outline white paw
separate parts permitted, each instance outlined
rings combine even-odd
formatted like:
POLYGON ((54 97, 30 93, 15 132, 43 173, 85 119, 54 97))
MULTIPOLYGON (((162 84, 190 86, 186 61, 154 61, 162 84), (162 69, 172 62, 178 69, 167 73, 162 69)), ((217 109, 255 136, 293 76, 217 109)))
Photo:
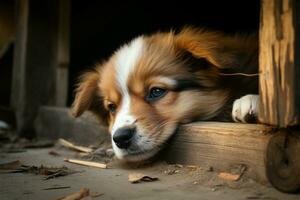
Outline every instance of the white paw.
POLYGON ((259 95, 253 95, 249 94, 244 96, 239 99, 236 99, 233 104, 232 115, 233 120, 237 122, 249 123, 250 122, 256 122, 258 113, 259 105, 259 95))

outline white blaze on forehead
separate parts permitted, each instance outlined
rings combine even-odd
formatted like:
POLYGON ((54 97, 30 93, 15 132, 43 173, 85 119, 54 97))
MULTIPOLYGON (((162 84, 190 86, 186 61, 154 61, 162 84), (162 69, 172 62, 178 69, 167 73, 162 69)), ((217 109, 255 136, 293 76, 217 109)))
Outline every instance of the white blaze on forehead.
POLYGON ((144 40, 142 36, 135 39, 128 44, 120 48, 116 53, 116 64, 117 80, 122 92, 128 92, 127 85, 128 78, 129 76, 132 72, 136 64, 142 55, 144 50, 144 40))
POLYGON ((128 83, 128 78, 133 71, 136 64, 142 56, 144 49, 144 40, 142 36, 135 39, 128 44, 120 48, 116 53, 116 62, 117 82, 120 88, 122 96, 122 101, 119 112, 118 112, 116 117, 115 122, 112 128, 112 135, 119 128, 124 126, 133 124, 136 120, 135 117, 130 114, 130 98, 128 90, 127 81, 128 83))

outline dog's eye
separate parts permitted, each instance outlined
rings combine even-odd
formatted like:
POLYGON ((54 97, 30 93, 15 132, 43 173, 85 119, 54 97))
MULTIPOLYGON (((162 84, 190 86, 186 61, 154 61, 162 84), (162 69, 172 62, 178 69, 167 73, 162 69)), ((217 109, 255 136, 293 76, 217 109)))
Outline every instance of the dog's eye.
POLYGON ((116 105, 112 103, 108 104, 108 110, 113 114, 115 114, 116 110, 116 105))
POLYGON ((165 95, 167 91, 165 89, 154 87, 155 88, 151 88, 146 98, 147 101, 153 101, 157 100, 165 95))

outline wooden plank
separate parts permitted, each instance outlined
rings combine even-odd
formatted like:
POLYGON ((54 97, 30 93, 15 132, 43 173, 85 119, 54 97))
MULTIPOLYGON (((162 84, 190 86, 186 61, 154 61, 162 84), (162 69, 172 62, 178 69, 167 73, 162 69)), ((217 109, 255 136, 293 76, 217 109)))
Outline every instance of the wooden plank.
MULTIPOLYGON (((167 144, 161 155, 167 161, 171 163, 187 164, 203 166, 212 166, 215 170, 224 171, 241 164, 247 167, 245 174, 246 176, 263 183, 267 183, 266 170, 265 164, 269 141, 273 136, 274 128, 264 125, 231 123, 209 122, 198 122, 180 126, 178 131, 167 144)), ((101 144, 105 143, 110 146, 111 140, 110 135, 105 127, 100 126, 91 113, 87 112, 79 118, 72 118, 69 114, 70 110, 66 108, 48 107, 41 107, 35 125, 38 138, 50 139, 55 140, 59 138, 65 138, 79 145, 101 144)))
POLYGON ((300 24, 299 9, 299 0, 262 0, 260 31, 260 40, 259 44, 260 52, 259 56, 260 76, 260 109, 259 118, 260 122, 281 127, 293 126, 299 124, 300 114, 300 57, 299 28, 300 24))
POLYGON ((39 109, 40 105, 48 105, 65 106, 67 97, 67 81, 68 75, 67 68, 69 60, 68 24, 70 12, 70 4, 69 0, 47 0, 43 1, 35 0, 18 0, 16 4, 17 10, 17 31, 14 60, 13 69, 13 78, 12 85, 11 104, 16 113, 17 129, 20 135, 27 137, 34 137, 34 131, 33 124, 39 109))
POLYGON ((57 44, 57 59, 56 68, 57 72, 56 79, 56 87, 55 98, 56 96, 55 105, 58 106, 66 106, 68 91, 68 74, 70 58, 70 22, 71 8, 71 4, 70 0, 60 0, 59 3, 59 11, 57 44))
POLYGON ((265 168, 266 170, 265 163, 267 147, 269 141, 272 135, 273 128, 264 125, 229 123, 207 122, 198 122, 195 123, 184 125, 180 127, 177 134, 173 137, 165 151, 165 157, 167 161, 172 163, 189 164, 204 166, 212 166, 214 169, 224 171, 236 165, 242 164, 247 166, 247 176, 264 183, 268 182, 266 177, 265 168))
POLYGON ((26 50, 28 26, 29 8, 29 0, 17 0, 16 3, 16 31, 15 48, 14 52, 13 71, 12 81, 11 100, 11 104, 14 109, 16 113, 16 119, 18 128, 19 126, 19 131, 27 128, 25 125, 26 123, 21 114, 25 113, 25 107, 22 101, 25 95, 25 74, 26 68, 25 70, 26 54, 26 50))

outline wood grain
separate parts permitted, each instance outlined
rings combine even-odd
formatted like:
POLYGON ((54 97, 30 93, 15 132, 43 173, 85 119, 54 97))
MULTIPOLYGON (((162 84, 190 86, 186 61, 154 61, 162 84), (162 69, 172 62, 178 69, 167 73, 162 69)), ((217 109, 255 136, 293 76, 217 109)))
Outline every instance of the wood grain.
POLYGON ((265 161, 267 146, 269 141, 272 136, 273 129, 269 126, 249 124, 229 123, 207 122, 199 122, 191 124, 183 125, 169 143, 165 152, 165 157, 167 161, 173 163, 198 165, 203 166, 212 166, 214 169, 223 171, 237 165, 246 165, 247 167, 246 175, 261 182, 268 182, 265 173, 265 161))
POLYGON ((300 68, 299 61, 300 57, 299 44, 299 0, 262 0, 260 31, 260 40, 259 45, 260 51, 259 55, 260 79, 260 109, 259 118, 260 122, 281 127, 285 127, 299 124, 300 94, 300 68))
POLYGON ((66 24, 69 24, 70 4, 70 0, 47 0, 43 1, 33 0, 18 0, 16 3, 16 27, 17 31, 14 52, 13 76, 12 81, 11 104, 16 113, 17 129, 19 134, 26 137, 34 137, 34 121, 38 112, 39 107, 43 105, 66 106, 67 94, 68 73, 69 53, 69 44, 68 40, 69 28, 66 24))

